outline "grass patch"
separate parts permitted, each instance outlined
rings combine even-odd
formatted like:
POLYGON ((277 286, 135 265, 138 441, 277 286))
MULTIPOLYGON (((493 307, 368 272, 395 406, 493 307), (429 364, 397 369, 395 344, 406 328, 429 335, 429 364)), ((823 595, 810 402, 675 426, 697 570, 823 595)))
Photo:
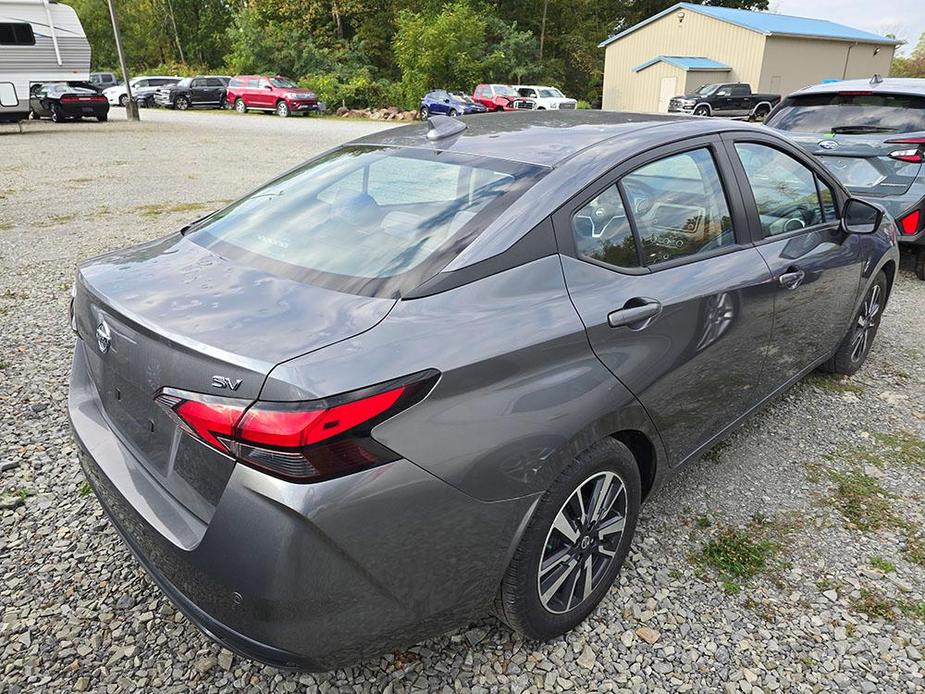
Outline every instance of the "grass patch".
POLYGON ((787 529, 780 525, 757 514, 744 529, 728 526, 723 527, 697 552, 691 556, 692 562, 699 567, 712 569, 717 573, 726 593, 736 593, 740 591, 742 584, 752 579, 760 573, 770 568, 772 560, 781 548, 778 540, 787 529))
POLYGON ((919 620, 925 622, 925 601, 907 601, 899 604, 898 607, 905 615, 919 620))
POLYGON ((812 374, 807 379, 808 383, 828 392, 839 394, 850 393, 859 395, 865 392, 863 388, 851 382, 845 378, 832 375, 812 374))
POLYGON ((925 566, 925 536, 921 535, 913 535, 910 531, 906 537, 906 541, 903 553, 907 560, 918 565, 925 566))
POLYGON ((900 464, 925 466, 925 441, 906 431, 889 433, 882 432, 873 434, 875 439, 885 450, 885 455, 891 460, 900 464))
POLYGON ((880 557, 872 556, 869 560, 871 566, 884 573, 890 573, 895 572, 896 568, 894 564, 880 557))
POLYGON ((9 230, 14 228, 16 226, 12 223, 3 222, 5 223, 0 223, 0 231, 4 231, 9 230))
POLYGON ((894 602, 887 597, 875 591, 866 588, 862 589, 859 597, 851 599, 851 605, 855 610, 863 613, 870 617, 882 619, 888 621, 892 621, 894 617, 894 602))
POLYGON ((80 485, 78 491, 79 495, 82 497, 88 496, 92 491, 92 488, 90 484, 85 479, 80 485))
POLYGON ((28 298, 28 294, 24 292, 18 292, 8 288, 3 291, 0 295, 0 299, 10 300, 14 301, 19 300, 24 300, 28 298))
POLYGON ((724 450, 728 448, 731 444, 730 439, 725 439, 715 445, 703 454, 702 458, 710 462, 718 462, 720 456, 724 450))
POLYGON ((881 486, 878 480, 859 469, 854 469, 848 472, 829 470, 827 474, 835 485, 835 492, 832 498, 832 503, 841 513, 849 524, 863 531, 871 531, 885 527, 902 525, 901 521, 893 512, 891 504, 892 495, 881 486))
POLYGON ((10 363, 4 360, 0 360, 0 370, 4 370, 10 367, 11 365, 10 363))
POLYGON ((156 205, 152 204, 140 206, 136 208, 145 216, 154 218, 166 214, 199 211, 208 207, 209 203, 199 202, 187 202, 185 203, 179 203, 172 205, 156 205))

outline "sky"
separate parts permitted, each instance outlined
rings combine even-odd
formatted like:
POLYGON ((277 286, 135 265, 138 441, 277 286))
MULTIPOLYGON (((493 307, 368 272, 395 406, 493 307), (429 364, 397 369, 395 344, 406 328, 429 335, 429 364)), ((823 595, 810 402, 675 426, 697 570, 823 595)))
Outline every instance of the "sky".
POLYGON ((874 2, 867 0, 769 0, 769 10, 784 14, 825 19, 882 35, 889 33, 907 41, 907 45, 900 47, 900 55, 908 55, 925 29, 925 0, 878 0, 874 2))

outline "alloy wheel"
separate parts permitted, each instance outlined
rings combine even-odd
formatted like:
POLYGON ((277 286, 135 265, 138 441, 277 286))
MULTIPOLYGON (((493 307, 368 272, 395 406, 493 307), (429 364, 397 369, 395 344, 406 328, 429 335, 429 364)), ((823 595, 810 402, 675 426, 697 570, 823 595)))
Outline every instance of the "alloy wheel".
POLYGON ((119 96, 119 105, 122 107, 126 107, 128 100, 128 98, 126 94, 124 94, 119 96))
POLYGON ((869 291, 859 312, 851 345, 851 360, 855 363, 864 357, 869 347, 872 332, 876 330, 877 323, 882 306, 882 292, 879 284, 874 284, 869 291))
POLYGON ((429 116, 429 111, 428 107, 425 106, 420 109, 420 118, 422 121, 427 119, 429 116))
POLYGON ((178 97, 175 103, 175 107, 179 110, 187 110, 189 106, 189 101, 184 97, 178 97))
POLYGON ((557 614, 563 614, 576 608, 591 596, 608 572, 621 541, 626 521, 627 495, 623 480, 615 472, 605 471, 594 474, 579 485, 563 504, 548 531, 538 569, 537 588, 540 602, 547 611, 557 614))
POLYGON ((278 116, 283 117, 288 117, 290 112, 288 106, 285 101, 281 101, 277 104, 276 111, 278 116))

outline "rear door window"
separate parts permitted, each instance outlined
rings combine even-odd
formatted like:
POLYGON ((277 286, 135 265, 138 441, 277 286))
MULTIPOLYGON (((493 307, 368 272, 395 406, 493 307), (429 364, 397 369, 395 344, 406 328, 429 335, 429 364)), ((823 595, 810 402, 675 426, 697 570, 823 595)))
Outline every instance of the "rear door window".
MULTIPOLYGON (((821 203, 817 179, 813 171, 789 155, 775 148, 759 143, 737 142, 735 148, 746 174, 756 205, 764 237, 774 236, 795 231, 822 223, 827 220, 821 203)), ((834 195, 829 188, 829 213, 834 220, 834 195)))
POLYGON ((736 244, 728 205, 719 173, 709 149, 701 148, 653 161, 624 176, 617 185, 607 189, 573 214, 571 222, 577 253, 582 257, 622 268, 653 266, 676 259, 708 253, 736 244))

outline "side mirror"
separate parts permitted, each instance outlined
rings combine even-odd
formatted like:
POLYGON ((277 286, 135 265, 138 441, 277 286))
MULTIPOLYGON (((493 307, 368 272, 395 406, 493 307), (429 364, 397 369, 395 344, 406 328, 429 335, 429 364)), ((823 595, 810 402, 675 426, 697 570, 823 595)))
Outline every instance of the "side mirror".
POLYGON ((849 198, 845 203, 842 213, 842 227, 845 232, 859 234, 868 234, 876 232, 879 228, 883 217, 883 211, 872 204, 856 198, 849 198))
POLYGON ((265 84, 264 89, 268 90, 272 90, 273 89, 272 85, 266 85, 265 84))

